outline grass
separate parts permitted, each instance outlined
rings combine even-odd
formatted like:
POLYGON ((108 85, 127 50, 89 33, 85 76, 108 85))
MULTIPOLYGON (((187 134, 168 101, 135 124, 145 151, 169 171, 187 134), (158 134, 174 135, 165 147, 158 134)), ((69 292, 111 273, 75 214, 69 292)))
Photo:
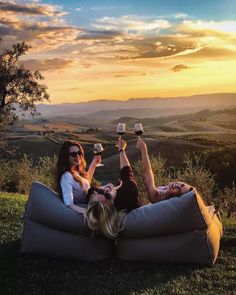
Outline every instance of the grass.
POLYGON ((22 217, 27 197, 23 195, 16 194, 0 193, 0 231, 1 235, 0 248, 0 264, 1 268, 0 277, 0 294, 21 294, 25 295, 30 294, 110 294, 133 294, 170 294, 174 295, 183 294, 199 294, 204 295, 217 294, 222 295, 227 294, 236 294, 235 284, 236 270, 236 259, 235 255, 236 237, 236 221, 228 220, 224 221, 225 230, 218 259, 214 268, 194 265, 162 265, 154 263, 136 263, 111 260, 89 263, 82 262, 71 260, 66 260, 32 256, 23 256, 19 254, 20 241, 23 225, 22 217))

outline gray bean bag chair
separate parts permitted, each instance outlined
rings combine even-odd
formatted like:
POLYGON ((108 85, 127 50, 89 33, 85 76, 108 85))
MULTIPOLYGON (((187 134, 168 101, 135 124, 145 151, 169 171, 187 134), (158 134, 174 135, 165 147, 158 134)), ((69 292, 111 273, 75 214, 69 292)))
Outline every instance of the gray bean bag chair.
POLYGON ((54 257, 74 258, 79 260, 92 261, 114 257, 114 252, 115 250, 113 241, 102 236, 96 236, 92 237, 92 233, 87 226, 84 221, 83 215, 65 206, 56 193, 44 185, 38 182, 34 182, 31 189, 24 216, 24 222, 23 235, 21 243, 21 253, 26 253, 44 255, 54 257))
POLYGON ((78 259, 91 261, 103 259, 116 258, 127 260, 146 261, 152 261, 164 263, 195 263, 213 265, 217 257, 219 248, 219 243, 222 232, 222 225, 212 209, 210 212, 203 202, 201 197, 192 191, 180 197, 174 198, 154 204, 147 205, 131 211, 124 219, 125 228, 119 236, 116 247, 114 242, 100 235, 92 237, 92 233, 84 222, 82 215, 64 205, 56 193, 44 185, 38 182, 34 182, 32 186, 29 198, 24 215, 24 226, 23 235, 21 243, 21 253, 27 253, 78 259))
POLYGON ((215 263, 218 254, 221 236, 222 236, 222 225, 216 214, 214 206, 206 207, 200 195, 192 191, 184 195, 154 204, 147 205, 131 211, 124 219, 125 229, 121 234, 118 241, 116 254, 119 259, 142 261, 153 261, 163 263, 192 263, 212 265, 215 263))

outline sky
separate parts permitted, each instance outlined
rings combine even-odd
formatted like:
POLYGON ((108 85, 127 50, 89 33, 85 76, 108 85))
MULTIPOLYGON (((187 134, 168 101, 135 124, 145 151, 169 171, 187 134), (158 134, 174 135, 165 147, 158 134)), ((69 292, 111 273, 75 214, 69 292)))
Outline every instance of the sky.
POLYGON ((44 82, 47 86, 53 104, 67 102, 79 102, 100 99, 118 99, 125 100, 131 98, 188 96, 196 94, 236 92, 236 0, 230 0, 88 0, 50 0, 36 0, 32 1, 24 0, 10 1, 0 0, 0 49, 9 47, 13 44, 24 41, 31 45, 30 52, 23 58, 25 67, 35 70, 39 70, 45 78, 44 82))

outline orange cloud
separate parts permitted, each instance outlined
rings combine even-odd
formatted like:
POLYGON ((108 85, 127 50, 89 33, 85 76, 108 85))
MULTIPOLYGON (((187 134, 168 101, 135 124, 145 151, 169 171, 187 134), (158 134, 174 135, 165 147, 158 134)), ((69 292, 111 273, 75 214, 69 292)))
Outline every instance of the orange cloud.
POLYGON ((42 60, 30 59, 25 61, 24 64, 26 67, 32 70, 47 71, 54 71, 64 69, 73 65, 73 60, 67 59, 54 58, 50 59, 46 59, 42 60))
POLYGON ((204 61, 214 61, 231 60, 235 60, 236 56, 236 50, 232 50, 225 48, 204 47, 202 48, 196 52, 190 53, 189 55, 185 56, 185 60, 189 60, 199 62, 200 60, 204 61))
POLYGON ((208 90, 210 78, 206 80, 202 78, 202 71, 211 78, 212 88, 215 92, 215 85, 224 87, 226 80, 231 89, 235 89, 235 79, 233 74, 229 77, 229 73, 235 64, 236 56, 236 21, 215 21, 191 20, 189 16, 183 14, 169 15, 160 18, 134 15, 125 15, 118 17, 112 17, 106 16, 93 21, 88 27, 82 28, 68 24, 63 17, 67 12, 54 4, 44 4, 39 0, 28 1, 24 0, 10 1, 0 1, 0 35, 2 39, 1 48, 5 48, 17 42, 26 41, 32 46, 32 50, 27 54, 25 64, 31 69, 44 71, 46 82, 53 93, 60 95, 67 95, 68 89, 72 89, 69 98, 76 100, 77 96, 86 99, 106 96, 109 87, 114 89, 113 97, 121 95, 125 97, 137 95, 156 95, 157 90, 166 95, 169 90, 169 85, 173 85, 173 94, 176 89, 178 93, 191 90, 196 92, 201 91, 203 86, 208 90), (174 72, 182 71, 181 75, 170 74, 170 70, 174 72), (215 74, 220 63, 221 75, 215 74), (78 80, 83 83, 81 88, 77 88, 78 80), (58 80, 63 82, 60 89, 58 87, 58 80), (57 70, 64 70, 60 76, 57 70), (191 71, 183 71, 189 69, 191 64, 191 71), (120 95, 121 84, 123 91, 120 95), (184 88, 182 81, 186 82, 184 88), (62 88, 66 89, 64 94, 62 88))
POLYGON ((191 68, 183 64, 177 64, 179 65, 175 65, 175 66, 171 68, 172 71, 177 72, 191 68))
POLYGON ((148 74, 144 72, 137 72, 133 71, 132 73, 132 71, 128 72, 128 71, 124 73, 115 74, 114 77, 117 78, 129 77, 133 76, 131 77, 136 76, 145 76, 148 74))

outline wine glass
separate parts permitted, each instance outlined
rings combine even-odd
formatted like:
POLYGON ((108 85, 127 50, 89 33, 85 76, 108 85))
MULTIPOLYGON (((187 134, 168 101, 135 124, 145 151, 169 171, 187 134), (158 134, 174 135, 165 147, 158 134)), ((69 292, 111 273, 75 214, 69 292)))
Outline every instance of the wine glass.
POLYGON ((126 129, 126 124, 124 123, 118 123, 117 128, 117 130, 116 131, 119 136, 119 140, 121 140, 121 137, 124 133, 125 135, 126 129))
POLYGON ((137 123, 139 124, 135 124, 134 128, 135 130, 135 134, 139 137, 143 134, 144 130, 143 132, 143 127, 141 123, 137 123))
MULTIPOLYGON (((94 154, 97 155, 101 155, 104 150, 102 144, 100 143, 95 143, 94 146, 94 154)), ((104 166, 104 164, 100 163, 95 166, 98 167, 104 166)))

